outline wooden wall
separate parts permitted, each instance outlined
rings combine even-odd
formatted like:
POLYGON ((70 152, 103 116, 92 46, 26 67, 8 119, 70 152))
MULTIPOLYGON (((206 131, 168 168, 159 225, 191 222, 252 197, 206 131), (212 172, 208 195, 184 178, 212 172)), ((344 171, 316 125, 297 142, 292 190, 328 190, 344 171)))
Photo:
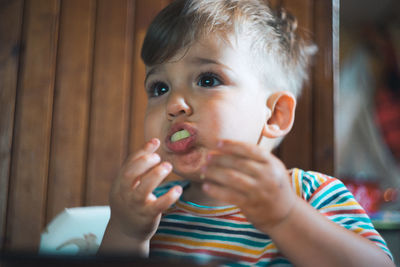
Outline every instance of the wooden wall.
MULTIPOLYGON (((127 155, 142 145, 142 123, 146 99, 143 87, 144 67, 140 60, 140 47, 147 27, 152 17, 171 0, 0 0, 0 250, 37 250, 41 232, 46 224, 58 213, 67 207, 107 204, 109 186, 127 155)), ((333 91, 331 3, 327 0, 285 0, 272 3, 282 2, 293 13, 298 16, 300 27, 309 33, 319 46, 320 50, 311 73, 311 77, 298 106, 297 119, 294 129, 277 151, 289 167, 295 166, 322 171, 333 174, 333 91)))

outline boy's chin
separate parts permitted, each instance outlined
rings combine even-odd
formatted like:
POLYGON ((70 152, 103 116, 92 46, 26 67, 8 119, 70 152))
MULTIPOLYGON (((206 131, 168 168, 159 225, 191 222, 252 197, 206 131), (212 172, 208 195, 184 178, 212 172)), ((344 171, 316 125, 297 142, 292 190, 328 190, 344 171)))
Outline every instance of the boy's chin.
POLYGON ((189 180, 195 179, 199 177, 201 168, 206 162, 206 158, 207 154, 206 150, 202 149, 196 149, 188 153, 182 154, 171 154, 165 159, 172 163, 174 172, 178 175, 186 179, 191 179, 189 180))

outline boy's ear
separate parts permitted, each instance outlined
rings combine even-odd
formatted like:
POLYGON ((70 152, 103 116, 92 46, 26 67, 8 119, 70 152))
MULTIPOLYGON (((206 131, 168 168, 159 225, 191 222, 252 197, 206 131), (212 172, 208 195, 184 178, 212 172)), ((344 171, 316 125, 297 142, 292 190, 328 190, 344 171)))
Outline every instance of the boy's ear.
POLYGON ((271 94, 267 100, 267 107, 271 112, 271 116, 267 120, 264 127, 263 132, 263 136, 270 138, 276 138, 281 137, 287 134, 291 129, 293 125, 295 115, 296 99, 293 94, 287 91, 282 91, 271 94))

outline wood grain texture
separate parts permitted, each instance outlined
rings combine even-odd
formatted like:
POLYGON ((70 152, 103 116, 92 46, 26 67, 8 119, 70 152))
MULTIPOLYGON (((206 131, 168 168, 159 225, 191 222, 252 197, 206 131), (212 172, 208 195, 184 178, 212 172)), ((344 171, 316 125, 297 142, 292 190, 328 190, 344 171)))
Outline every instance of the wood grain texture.
POLYGON ((86 164, 91 82, 92 74, 92 58, 94 42, 94 27, 96 2, 92 0, 70 0, 61 2, 60 31, 57 60, 52 134, 47 204, 47 222, 60 212, 66 207, 82 206, 85 188, 86 164))
MULTIPOLYGON (((136 0, 136 10, 134 54, 133 62, 134 62, 132 75, 133 79, 132 88, 133 97, 132 98, 131 111, 130 138, 129 153, 133 153, 142 147, 145 141, 143 127, 144 120, 147 101, 147 97, 144 86, 145 71, 145 67, 141 59, 141 48, 148 27, 153 19, 157 14, 160 11, 172 1, 170 0, 156 0, 152 1, 140 0, 136 0)), ((166 180, 175 180, 180 179, 175 174, 171 173, 166 180)))
POLYGON ((151 1, 141 0, 137 0, 136 3, 135 28, 134 54, 133 61, 134 62, 132 75, 133 79, 132 88, 133 95, 132 99, 131 112, 132 116, 131 120, 130 141, 130 154, 142 147, 144 143, 143 129, 143 125, 147 100, 147 96, 144 88, 145 68, 140 56, 142 44, 148 27, 153 19, 167 4, 171 2, 170 0, 155 0, 151 1))
MULTIPOLYGON (((300 97, 298 99, 295 116, 295 122, 291 131, 285 138, 279 148, 279 155, 288 168, 298 167, 309 171, 313 166, 312 159, 313 161, 313 136, 312 105, 313 98, 312 91, 312 82, 306 82, 303 87, 300 97)), ((298 19, 298 33, 303 38, 310 39, 314 36, 310 36, 313 26, 313 0, 295 1, 286 0, 282 3, 284 8, 286 9, 298 19)), ((313 75, 310 70, 309 77, 313 75)))
POLYGON ((332 1, 315 1, 314 6, 315 10, 314 17, 314 25, 315 41, 319 48, 315 64, 313 80, 313 118, 314 123, 313 156, 313 169, 328 174, 333 175, 334 171, 334 122, 333 118, 334 90, 333 70, 332 21, 332 1))
MULTIPOLYGON (((145 68, 140 58, 140 51, 147 27, 156 14, 172 0, 0 0, 0 239, 0 250, 3 245, 8 250, 36 250, 41 232, 47 222, 63 209, 72 206, 100 205, 107 204, 110 185, 128 154, 135 151, 143 145, 143 123, 147 98, 144 89, 145 68)), ((333 108, 331 18, 330 1, 300 0, 272 0, 275 5, 284 4, 290 12, 298 16, 300 30, 314 32, 309 35, 320 46, 311 74, 311 78, 299 100, 294 128, 280 147, 281 156, 288 166, 321 171, 328 173, 333 165, 333 108)))
POLYGON ((6 218, 8 198, 8 192, 10 172, 11 157, 12 139, 14 127, 14 122, 15 106, 17 87, 21 31, 23 11, 23 0, 16 0, 14 1, 0 1, 0 42, 1 46, 0 53, 0 252, 5 244, 5 236, 6 218))
POLYGON ((49 0, 27 0, 25 4, 23 30, 23 42, 25 47, 19 80, 17 105, 16 110, 14 141, 13 147, 12 168, 10 183, 10 192, 7 225, 7 249, 16 250, 36 250, 39 243, 40 233, 43 227, 44 221, 49 154, 53 96, 56 49, 58 34, 59 1, 49 0))
POLYGON ((97 12, 93 71, 93 84, 91 97, 90 126, 87 171, 87 187, 85 205, 98 205, 107 204, 109 191, 112 180, 117 176, 120 167, 127 154, 127 135, 129 116, 129 105, 132 65, 133 26, 134 12, 133 0, 99 0, 97 6, 97 12))

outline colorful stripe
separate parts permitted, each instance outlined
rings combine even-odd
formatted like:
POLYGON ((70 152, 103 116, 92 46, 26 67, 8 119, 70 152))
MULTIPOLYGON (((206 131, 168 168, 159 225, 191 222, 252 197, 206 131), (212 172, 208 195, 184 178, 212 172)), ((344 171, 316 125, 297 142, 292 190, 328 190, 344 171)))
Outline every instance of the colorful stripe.
POLYGON ((214 207, 212 208, 199 205, 189 202, 188 202, 181 201, 176 203, 177 208, 179 208, 186 211, 191 213, 195 213, 201 215, 212 216, 216 215, 217 216, 221 216, 227 214, 231 214, 238 213, 240 212, 239 208, 235 206, 219 207, 214 207))
MULTIPOLYGON (((204 264, 210 261, 221 261, 227 266, 264 266, 272 264, 290 265, 290 262, 281 255, 269 236, 255 229, 246 219, 237 207, 233 206, 219 207, 208 207, 186 202, 181 199, 163 216, 156 234, 151 241, 151 257, 191 259, 204 264)), ((368 216, 351 194, 341 182, 335 178, 314 172, 305 172, 299 169, 293 169, 291 175, 292 186, 297 195, 301 197, 322 214, 334 222, 372 241, 391 257, 392 257, 384 241, 374 228, 368 216)), ((156 189, 157 196, 166 192, 175 184, 156 189)))

